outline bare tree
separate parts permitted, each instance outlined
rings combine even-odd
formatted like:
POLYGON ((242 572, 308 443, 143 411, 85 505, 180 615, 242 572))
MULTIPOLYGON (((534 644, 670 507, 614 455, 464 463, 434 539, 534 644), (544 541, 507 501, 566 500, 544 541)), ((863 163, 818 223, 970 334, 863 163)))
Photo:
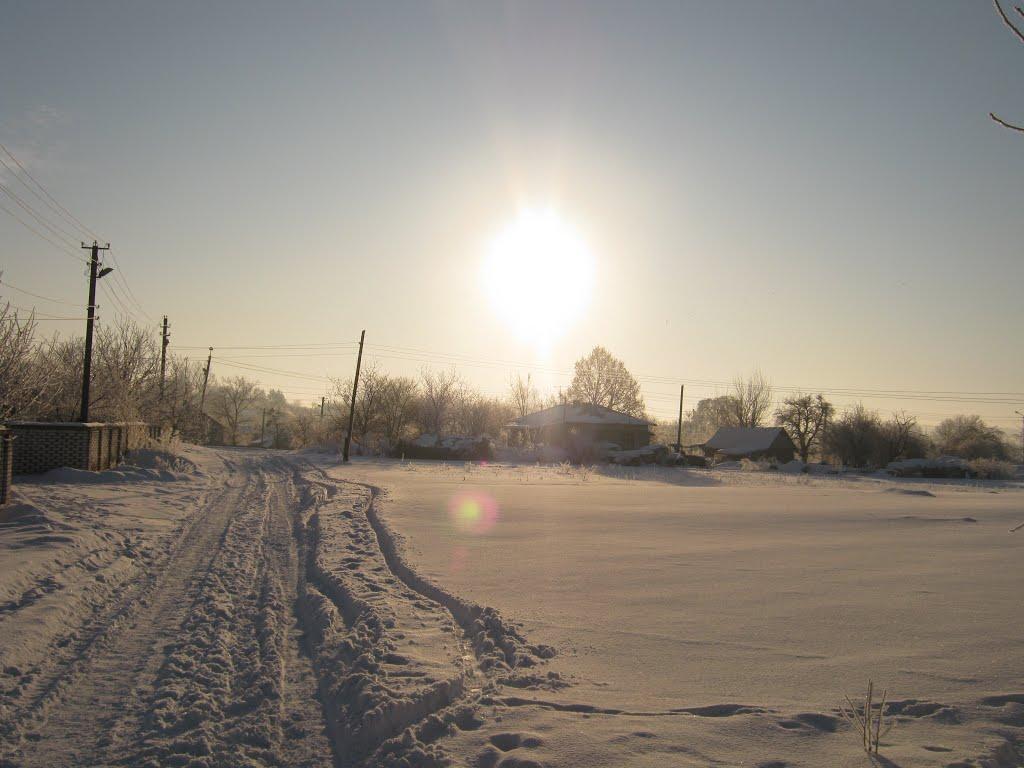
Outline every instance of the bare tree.
POLYGON ((440 436, 445 430, 450 412, 462 388, 462 381, 454 369, 434 371, 425 367, 421 372, 422 402, 422 415, 424 431, 440 436))
POLYGON ((885 450, 884 463, 901 458, 915 458, 914 454, 923 455, 925 451, 925 443, 924 436, 918 428, 916 418, 902 411, 892 413, 891 418, 882 425, 882 435, 885 450))
POLYGON ((806 463, 812 450, 818 445, 828 422, 834 412, 834 408, 821 394, 807 395, 798 393, 785 399, 782 406, 776 411, 777 423, 785 429, 797 447, 801 460, 806 463))
POLYGON ((823 450, 842 464, 857 467, 866 466, 879 455, 879 446, 882 440, 882 425, 877 412, 866 409, 861 403, 844 412, 841 417, 830 422, 824 435, 823 442, 823 450))
POLYGON ((568 397, 570 401, 601 406, 639 418, 644 416, 645 406, 638 383, 622 362, 613 356, 603 347, 597 346, 589 354, 576 362, 574 376, 568 391, 568 397))
MULTIPOLYGON (((1009 16, 1003 8, 999 0, 993 0, 996 9, 1004 25, 1017 37, 1020 42, 1024 43, 1024 32, 1009 16)), ((1009 129, 1020 132, 1024 132, 1024 126, 1009 122, 999 117, 994 113, 990 112, 990 118, 997 123, 1009 129)), ((1024 9, 1020 6, 1013 6, 1013 10, 1024 20, 1024 9)))
POLYGON ((258 400, 261 394, 256 383, 240 376, 228 379, 215 390, 211 402, 213 412, 222 419, 227 430, 229 443, 233 445, 237 444, 239 433, 242 426, 245 411, 258 400))
POLYGON ((453 421, 460 434, 475 436, 487 435, 496 436, 513 416, 513 406, 496 398, 486 398, 479 393, 464 388, 456 400, 453 409, 453 421))
POLYGON ((539 408, 540 398, 537 388, 532 385, 532 378, 529 373, 525 379, 518 373, 514 378, 510 378, 510 398, 515 415, 520 419, 539 408))
POLYGON ((747 378, 738 377, 734 380, 730 394, 730 406, 735 426, 744 427, 759 427, 766 421, 771 409, 772 397, 772 391, 771 386, 760 371, 756 371, 747 378))

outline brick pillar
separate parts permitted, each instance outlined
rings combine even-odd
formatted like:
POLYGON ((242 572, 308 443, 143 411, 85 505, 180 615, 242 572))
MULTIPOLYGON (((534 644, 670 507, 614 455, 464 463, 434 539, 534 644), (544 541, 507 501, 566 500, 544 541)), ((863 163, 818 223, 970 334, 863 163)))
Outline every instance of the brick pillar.
POLYGON ((6 504, 9 496, 12 481, 13 463, 13 449, 14 437, 8 434, 7 430, 0 428, 0 505, 6 504))

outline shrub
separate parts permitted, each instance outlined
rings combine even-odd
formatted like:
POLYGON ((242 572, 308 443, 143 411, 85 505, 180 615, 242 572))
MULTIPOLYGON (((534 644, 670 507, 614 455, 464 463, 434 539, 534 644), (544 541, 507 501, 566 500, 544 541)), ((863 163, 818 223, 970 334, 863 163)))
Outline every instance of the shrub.
POLYGON ((992 459, 975 459, 969 462, 970 469, 975 476, 981 479, 1004 480, 1011 480, 1015 478, 1016 472, 1016 466, 1009 462, 992 459))

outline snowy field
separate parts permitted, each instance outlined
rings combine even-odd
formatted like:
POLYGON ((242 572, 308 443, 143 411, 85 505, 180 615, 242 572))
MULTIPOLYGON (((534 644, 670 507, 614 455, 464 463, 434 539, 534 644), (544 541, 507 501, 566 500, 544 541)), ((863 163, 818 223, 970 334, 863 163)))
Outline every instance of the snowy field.
POLYGON ((521 467, 359 460, 346 467, 324 454, 187 448, 179 458, 141 453, 131 467, 95 474, 62 470, 19 481, 0 528, 0 766, 370 766, 508 768, 599 766, 737 766, 767 768, 871 765, 838 709, 844 694, 861 695, 869 677, 889 691, 888 716, 896 722, 875 765, 902 767, 995 768, 1024 765, 1024 529, 1024 490, 1014 484, 940 483, 649 468, 521 467))
POLYGON ((898 766, 1021 765, 1004 746, 1024 722, 1024 537, 1008 530, 1024 519, 1024 493, 1014 487, 728 472, 714 473, 646 468, 613 470, 611 476, 573 468, 493 467, 388 462, 333 469, 332 476, 358 479, 384 489, 378 506, 424 575, 475 601, 495 606, 522 623, 526 636, 559 649, 548 667, 570 686, 521 696, 552 703, 510 709, 502 720, 511 729, 540 734, 544 745, 515 753, 551 765, 623 765, 850 766, 867 764, 855 737, 835 711, 845 695, 863 694, 869 677, 888 690, 897 723, 881 752, 898 766), (594 714, 590 708, 647 714, 594 714), (582 713, 564 711, 564 704, 583 705, 582 713))

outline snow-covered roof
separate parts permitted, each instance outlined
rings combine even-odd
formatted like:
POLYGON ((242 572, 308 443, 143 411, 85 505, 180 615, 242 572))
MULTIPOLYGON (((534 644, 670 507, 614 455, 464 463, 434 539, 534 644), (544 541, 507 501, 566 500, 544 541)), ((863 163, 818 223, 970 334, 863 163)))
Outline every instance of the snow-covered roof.
POLYGON ((742 456, 767 451, 782 431, 782 427, 722 427, 705 443, 705 447, 732 456, 742 456))
POLYGON ((586 404, 575 404, 573 405, 559 405, 529 414, 513 422, 509 426, 532 428, 540 428, 561 423, 574 424, 649 426, 650 422, 602 406, 586 404))

